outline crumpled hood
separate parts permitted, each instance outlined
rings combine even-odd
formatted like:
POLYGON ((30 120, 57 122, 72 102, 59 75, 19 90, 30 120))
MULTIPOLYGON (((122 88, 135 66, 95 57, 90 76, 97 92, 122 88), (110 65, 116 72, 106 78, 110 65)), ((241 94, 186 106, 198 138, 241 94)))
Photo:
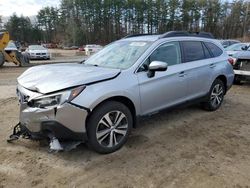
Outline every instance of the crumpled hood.
POLYGON ((44 94, 72 87, 95 82, 113 78, 117 76, 121 71, 118 69, 114 69, 91 66, 82 64, 72 63, 64 63, 62 64, 44 65, 32 67, 27 70, 21 75, 17 78, 18 83, 25 88, 30 90, 39 92, 44 94))
POLYGON ((248 51, 242 51, 235 54, 234 54, 233 58, 234 57, 238 59, 250 59, 250 51, 246 50, 248 51))

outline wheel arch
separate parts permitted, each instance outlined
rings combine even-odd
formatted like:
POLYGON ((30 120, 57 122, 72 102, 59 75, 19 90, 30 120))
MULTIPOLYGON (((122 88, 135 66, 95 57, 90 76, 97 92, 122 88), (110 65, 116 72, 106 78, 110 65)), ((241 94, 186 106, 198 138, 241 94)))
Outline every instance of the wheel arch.
POLYGON ((227 79, 225 75, 220 75, 218 76, 217 76, 215 80, 217 79, 221 80, 224 84, 224 86, 227 93, 227 79))
POLYGON ((86 125, 89 123, 87 123, 93 111, 99 107, 101 105, 106 102, 110 101, 114 101, 119 102, 123 104, 128 107, 132 115, 133 121, 133 128, 136 128, 137 121, 136 110, 135 106, 131 99, 127 98, 129 97, 121 96, 113 96, 111 97, 106 99, 97 104, 91 111, 87 117, 86 121, 86 125))

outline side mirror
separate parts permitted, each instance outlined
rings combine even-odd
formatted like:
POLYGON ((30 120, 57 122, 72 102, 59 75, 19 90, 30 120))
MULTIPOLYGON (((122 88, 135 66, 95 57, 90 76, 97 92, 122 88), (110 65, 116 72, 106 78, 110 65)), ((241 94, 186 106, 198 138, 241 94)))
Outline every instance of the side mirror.
POLYGON ((241 49, 244 51, 245 51, 249 48, 247 46, 243 46, 241 49))
POLYGON ((166 71, 168 67, 168 64, 166 62, 158 61, 152 61, 149 65, 148 70, 149 68, 148 74, 147 74, 149 78, 153 77, 155 76, 155 72, 158 71, 166 71))

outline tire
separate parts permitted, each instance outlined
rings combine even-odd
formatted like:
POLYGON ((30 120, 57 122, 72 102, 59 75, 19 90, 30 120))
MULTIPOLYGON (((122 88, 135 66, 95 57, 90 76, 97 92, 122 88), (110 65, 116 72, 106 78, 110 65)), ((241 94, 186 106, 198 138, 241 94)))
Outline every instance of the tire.
POLYGON ((241 76, 237 75, 235 75, 234 82, 235 85, 242 85, 243 84, 241 78, 241 76))
POLYGON ((94 110, 88 120, 87 125, 88 144, 90 148, 99 153, 104 154, 111 153, 121 148, 126 142, 130 133, 132 128, 133 120, 131 113, 127 106, 119 102, 113 101, 109 101, 102 104, 94 110), (118 124, 115 123, 118 122, 118 124))
POLYGON ((0 52, 0 67, 2 67, 5 61, 5 60, 4 56, 2 52, 0 52))
POLYGON ((205 102, 202 103, 202 108, 208 111, 214 111, 218 109, 221 105, 223 101, 225 93, 226 93, 225 86, 222 80, 218 79, 216 79, 213 83, 210 89, 209 94, 205 102))

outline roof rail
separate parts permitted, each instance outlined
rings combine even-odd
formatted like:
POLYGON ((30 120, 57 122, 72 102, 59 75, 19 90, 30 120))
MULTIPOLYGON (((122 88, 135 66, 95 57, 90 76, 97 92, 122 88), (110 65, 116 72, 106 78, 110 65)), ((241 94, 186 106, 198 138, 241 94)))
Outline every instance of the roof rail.
POLYGON ((170 31, 166 33, 165 33, 160 36, 160 38, 178 37, 188 36, 190 37, 194 36, 192 37, 196 37, 209 38, 214 39, 214 37, 211 33, 207 32, 195 32, 179 31, 170 31))
POLYGON ((141 36, 154 35, 152 34, 130 34, 132 35, 128 35, 124 37, 124 39, 127 38, 136 37, 141 36))

